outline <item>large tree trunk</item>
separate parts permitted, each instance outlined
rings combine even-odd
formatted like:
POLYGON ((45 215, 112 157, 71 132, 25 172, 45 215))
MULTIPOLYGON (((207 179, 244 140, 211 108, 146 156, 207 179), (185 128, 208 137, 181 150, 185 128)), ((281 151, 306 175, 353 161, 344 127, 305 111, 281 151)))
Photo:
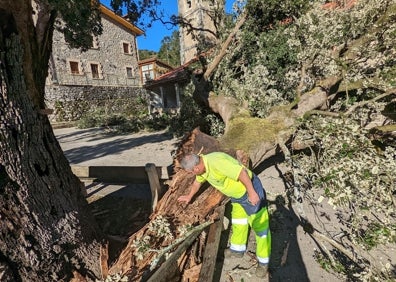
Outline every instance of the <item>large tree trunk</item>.
POLYGON ((9 281, 69 281, 74 277, 81 281, 85 279, 94 280, 100 276, 99 258, 100 248, 100 232, 90 212, 86 201, 81 192, 81 183, 73 173, 55 137, 47 117, 41 113, 43 108, 44 84, 47 72, 46 62, 50 48, 51 40, 34 31, 30 1, 2 1, 0 11, 0 164, 0 266, 8 274, 3 277, 9 281), (38 38, 47 41, 41 43, 38 38))

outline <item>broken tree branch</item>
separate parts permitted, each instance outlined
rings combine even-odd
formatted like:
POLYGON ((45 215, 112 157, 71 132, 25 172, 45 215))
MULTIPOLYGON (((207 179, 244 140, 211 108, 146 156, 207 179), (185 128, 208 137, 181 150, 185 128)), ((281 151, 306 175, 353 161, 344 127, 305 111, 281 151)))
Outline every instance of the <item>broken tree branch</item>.
POLYGON ((339 243, 323 234, 316 230, 313 230, 313 232, 309 234, 317 240, 324 241, 325 241, 332 245, 332 246, 336 248, 347 256, 348 258, 359 266, 364 268, 364 264, 361 264, 354 254, 348 250, 339 243))
POLYGON ((386 91, 386 92, 380 95, 379 95, 372 99, 363 101, 360 102, 355 104, 346 111, 343 115, 344 116, 348 116, 354 111, 358 108, 370 103, 372 103, 383 98, 393 94, 396 94, 396 88, 393 88, 386 91))
POLYGON ((218 54, 212 62, 208 67, 204 74, 203 79, 207 81, 210 76, 217 67, 223 58, 226 54, 227 49, 231 43, 236 34, 245 22, 247 18, 247 14, 245 11, 241 16, 239 20, 232 31, 229 35, 227 39, 223 44, 219 54, 218 54))

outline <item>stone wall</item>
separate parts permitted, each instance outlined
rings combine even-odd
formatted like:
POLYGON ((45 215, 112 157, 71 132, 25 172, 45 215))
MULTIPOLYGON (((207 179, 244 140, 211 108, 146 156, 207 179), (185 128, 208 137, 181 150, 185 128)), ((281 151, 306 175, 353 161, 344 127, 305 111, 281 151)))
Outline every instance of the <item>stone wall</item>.
POLYGON ((56 85, 46 86, 46 101, 47 107, 54 110, 53 114, 49 116, 50 120, 55 122, 74 121, 81 119, 85 115, 92 113, 98 110, 104 111, 108 114, 121 114, 125 116, 129 116, 138 115, 137 111, 141 111, 143 109, 148 111, 149 99, 149 94, 145 89, 138 87, 111 87, 89 86, 70 86, 56 85))

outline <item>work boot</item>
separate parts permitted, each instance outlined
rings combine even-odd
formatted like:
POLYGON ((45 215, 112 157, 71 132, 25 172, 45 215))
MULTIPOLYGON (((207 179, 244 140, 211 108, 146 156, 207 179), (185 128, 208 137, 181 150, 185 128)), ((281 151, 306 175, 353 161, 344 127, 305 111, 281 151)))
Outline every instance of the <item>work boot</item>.
POLYGON ((244 254, 244 252, 240 252, 234 251, 228 248, 224 252, 224 256, 227 258, 242 258, 244 254))
POLYGON ((267 274, 268 270, 268 264, 261 264, 259 263, 256 269, 255 275, 260 278, 264 278, 267 274))

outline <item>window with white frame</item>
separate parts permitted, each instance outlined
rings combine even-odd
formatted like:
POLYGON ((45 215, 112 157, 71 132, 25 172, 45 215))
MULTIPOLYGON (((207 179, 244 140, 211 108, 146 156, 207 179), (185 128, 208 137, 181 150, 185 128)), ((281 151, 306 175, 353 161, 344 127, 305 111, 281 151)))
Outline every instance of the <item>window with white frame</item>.
POLYGON ((151 80, 155 78, 154 75, 154 65, 152 64, 148 64, 150 65, 146 65, 142 66, 142 76, 143 82, 144 84, 147 80, 151 80))

